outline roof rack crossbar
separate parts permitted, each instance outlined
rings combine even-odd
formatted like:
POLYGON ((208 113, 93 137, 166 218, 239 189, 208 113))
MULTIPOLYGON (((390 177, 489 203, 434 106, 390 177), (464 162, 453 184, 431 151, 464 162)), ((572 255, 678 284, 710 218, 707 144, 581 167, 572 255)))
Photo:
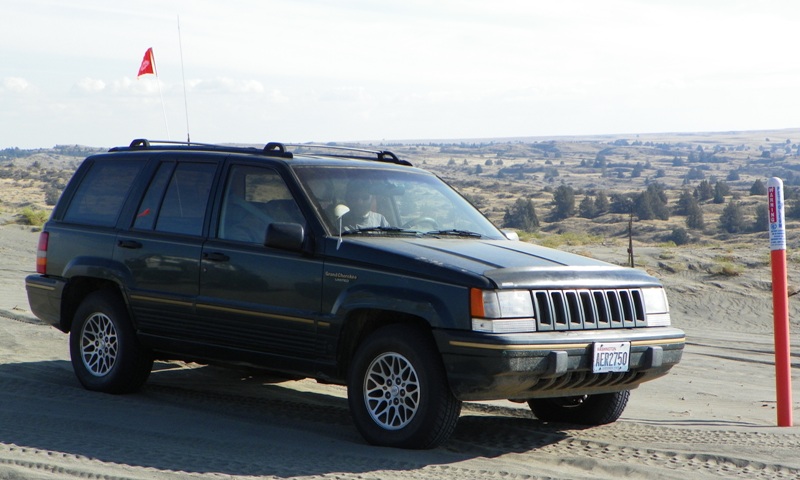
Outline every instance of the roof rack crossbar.
POLYGON ((129 146, 129 148, 149 148, 155 144, 180 145, 191 146, 223 148, 219 145, 203 143, 182 141, 162 140, 150 140, 143 138, 138 139, 134 139, 129 146))
POLYGON ((349 155, 332 153, 312 152, 315 155, 338 158, 354 158, 400 164, 400 165, 413 166, 410 162, 400 159, 393 153, 389 151, 367 149, 363 148, 334 145, 306 144, 285 144, 286 146, 295 147, 299 149, 330 150, 348 152, 352 153, 349 155), (351 155, 354 153, 368 154, 371 156, 363 156, 351 155))

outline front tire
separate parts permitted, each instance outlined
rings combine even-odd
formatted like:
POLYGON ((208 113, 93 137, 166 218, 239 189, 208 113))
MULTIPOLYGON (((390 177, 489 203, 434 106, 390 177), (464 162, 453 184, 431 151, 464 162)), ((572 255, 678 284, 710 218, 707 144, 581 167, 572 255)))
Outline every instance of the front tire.
POLYGON ((630 396, 630 391, 626 390, 612 393, 555 398, 530 399, 528 403, 531 410, 538 419, 545 422, 558 422, 594 426, 612 423, 619 419, 626 406, 630 396))
POLYGON ((153 363, 152 355, 139 344, 123 301, 115 292, 106 290, 95 292, 87 296, 80 305, 75 314, 70 334, 70 352, 73 368, 80 383, 88 390, 117 394, 134 392, 142 386, 149 376, 153 363))
POLYGON ((442 363, 435 345, 431 338, 419 329, 398 325, 391 325, 380 329, 368 337, 357 350, 352 362, 348 380, 348 398, 351 414, 358 430, 369 443, 382 446, 418 449, 434 448, 447 440, 455 428, 461 410, 461 402, 455 398, 449 388, 442 363))

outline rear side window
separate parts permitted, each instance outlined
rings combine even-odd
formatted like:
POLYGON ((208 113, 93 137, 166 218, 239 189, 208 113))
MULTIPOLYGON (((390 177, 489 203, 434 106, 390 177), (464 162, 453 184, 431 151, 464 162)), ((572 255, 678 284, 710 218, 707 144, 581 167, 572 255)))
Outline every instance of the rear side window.
POLYGON ((169 184, 161 207, 155 229, 157 231, 194 235, 201 235, 210 191, 213 182, 217 164, 203 163, 181 163, 177 167, 169 184))
POLYGON ((216 169, 216 163, 184 162, 162 164, 150 184, 139 207, 134 224, 135 229, 149 230, 190 235, 202 235, 207 205, 216 169))
POLYGON ((143 167, 143 162, 116 160, 107 162, 95 162, 78 187, 64 215, 64 222, 111 227, 115 225, 123 205, 136 177, 143 167))
POLYGON ((164 194, 167 184, 171 178, 175 163, 171 162, 161 164, 157 172, 151 181, 137 213, 134 225, 134 229, 149 230, 153 228, 164 194))

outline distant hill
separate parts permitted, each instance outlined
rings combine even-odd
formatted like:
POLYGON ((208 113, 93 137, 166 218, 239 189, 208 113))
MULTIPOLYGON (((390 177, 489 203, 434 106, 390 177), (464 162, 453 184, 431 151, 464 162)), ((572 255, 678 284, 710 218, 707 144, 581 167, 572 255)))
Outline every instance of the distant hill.
MULTIPOLYGON (((800 220, 800 128, 775 130, 683 133, 652 133, 605 135, 340 142, 334 144, 389 149, 420 167, 433 171, 457 188, 499 226, 532 228, 522 236, 540 242, 578 242, 581 235, 616 241, 627 238, 629 220, 633 219, 634 240, 645 243, 676 242, 753 242, 765 235, 763 218, 765 197, 753 189, 774 175, 785 180, 788 222, 800 220), (532 221, 519 222, 519 206, 531 202, 539 227, 532 221), (693 198, 699 210, 692 210, 689 197, 693 198), (733 224, 725 223, 726 208, 733 224)), ((65 145, 39 149, 7 149, 0 151, 0 210, 15 212, 23 207, 49 209, 74 170, 84 157, 107 149, 75 145, 65 145)))

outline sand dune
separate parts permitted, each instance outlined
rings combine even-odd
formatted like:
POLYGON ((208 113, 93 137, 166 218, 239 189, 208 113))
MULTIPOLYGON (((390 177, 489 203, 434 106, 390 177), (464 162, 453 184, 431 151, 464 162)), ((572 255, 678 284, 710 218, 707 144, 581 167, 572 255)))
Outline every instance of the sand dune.
MULTIPOLYGON (((773 358, 769 267, 762 264, 766 253, 756 248, 734 253, 737 263, 747 266, 739 276, 729 277, 708 272, 716 253, 698 248, 672 249, 666 266, 661 248, 639 248, 642 265, 664 281, 669 290, 674 324, 687 332, 688 342, 683 362, 664 378, 636 389, 620 422, 587 430, 570 425, 541 423, 524 406, 506 402, 467 403, 454 436, 444 447, 430 451, 405 451, 367 446, 357 433, 348 414, 344 388, 308 381, 285 381, 248 372, 175 362, 159 363, 142 393, 114 397, 83 390, 72 374, 65 335, 40 323, 29 313, 22 279, 33 270, 37 235, 30 228, 8 225, 0 227, 0 402, 0 479, 109 478, 117 479, 250 478, 410 479, 655 478, 800 478, 800 427, 777 428, 773 358)), ((795 424, 800 420, 800 362, 799 299, 792 298, 792 350, 795 424)), ((621 264, 626 252, 602 246, 589 249, 598 258, 621 264)))

